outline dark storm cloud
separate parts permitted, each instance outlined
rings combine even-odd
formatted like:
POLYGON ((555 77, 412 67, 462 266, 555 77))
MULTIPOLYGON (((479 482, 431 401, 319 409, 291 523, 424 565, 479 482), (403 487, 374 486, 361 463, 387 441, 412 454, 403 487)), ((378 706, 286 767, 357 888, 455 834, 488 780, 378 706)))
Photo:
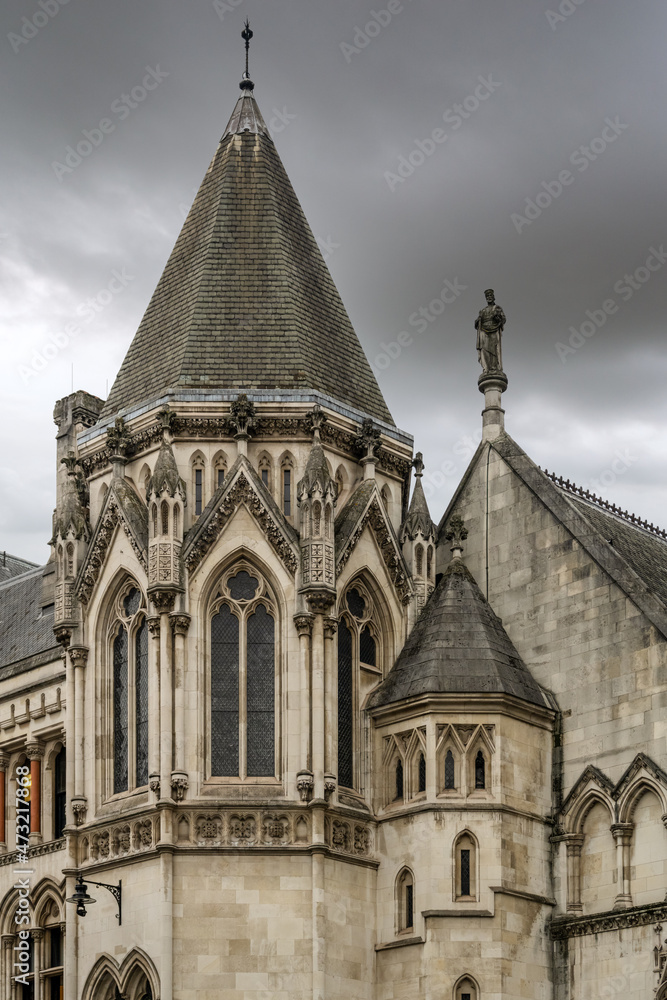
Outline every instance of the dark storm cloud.
POLYGON ((663 171, 666 135, 664 42, 667 10, 655 0, 631 7, 620 0, 505 2, 414 0, 320 4, 292 2, 143 0, 142 4, 7 0, 0 20, 0 83, 4 99, 0 250, 4 354, 0 475, 1 547, 38 560, 45 559, 54 477, 52 403, 74 385, 103 396, 122 360, 235 101, 243 57, 240 33, 246 14, 252 22, 251 70, 260 107, 274 129, 274 139, 398 425, 412 432, 427 461, 433 517, 439 519, 479 433, 482 398, 478 392, 473 321, 491 285, 508 316, 503 357, 511 385, 504 397, 508 429, 540 464, 586 484, 654 521, 664 520, 665 410, 664 293, 666 269, 642 270, 653 251, 667 248, 663 171), (19 373, 47 353, 44 366, 26 379, 19 373), (76 164, 76 146, 84 140, 92 147, 76 164))

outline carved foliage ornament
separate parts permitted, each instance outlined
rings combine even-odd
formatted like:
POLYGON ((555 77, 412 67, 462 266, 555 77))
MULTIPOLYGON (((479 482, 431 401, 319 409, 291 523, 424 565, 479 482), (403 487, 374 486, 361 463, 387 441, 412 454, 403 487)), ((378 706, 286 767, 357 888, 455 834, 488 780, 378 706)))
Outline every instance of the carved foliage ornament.
POLYGON ((188 569, 192 571, 201 561, 219 537, 227 523, 241 504, 245 504, 257 521, 264 535, 273 547, 292 576, 296 575, 297 565, 297 557, 292 546, 244 474, 240 473, 237 480, 202 529, 196 536, 186 558, 188 569))
POLYGON ((367 524, 371 527, 378 543, 386 566, 400 600, 403 601, 410 597, 410 584, 406 574, 403 560, 376 496, 374 496, 366 511, 354 530, 337 562, 337 570, 338 576, 346 564, 358 540, 367 524))
POLYGON ((107 496, 106 504, 97 526, 93 540, 85 561, 81 577, 77 585, 77 596, 82 603, 88 603, 105 561, 108 549, 118 524, 121 524, 130 543, 142 566, 147 571, 148 567, 145 550, 138 542, 123 514, 122 509, 111 491, 107 496))

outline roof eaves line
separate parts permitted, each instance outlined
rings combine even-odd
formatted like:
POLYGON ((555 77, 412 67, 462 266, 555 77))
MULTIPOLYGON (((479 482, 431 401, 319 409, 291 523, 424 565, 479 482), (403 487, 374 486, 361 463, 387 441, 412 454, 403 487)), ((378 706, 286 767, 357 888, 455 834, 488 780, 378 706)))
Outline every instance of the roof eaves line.
POLYGON ((650 590, 649 586, 618 551, 614 550, 613 554, 607 551, 608 544, 593 523, 587 520, 566 494, 557 487, 542 470, 537 467, 522 448, 507 434, 504 439, 493 442, 491 446, 499 456, 537 497, 541 500, 561 524, 565 527, 619 588, 661 632, 667 639, 667 608, 662 600, 650 590), (564 512, 557 509, 560 502, 570 511, 570 518, 565 519, 564 512), (523 471, 520 467, 522 457, 534 466, 523 471), (503 453, 498 444, 504 445, 508 451, 515 447, 518 455, 503 453), (550 495, 558 497, 558 503, 554 504, 550 495), (629 576, 631 580, 624 580, 623 576, 629 576))
POLYGON ((23 582, 31 578, 43 575, 45 566, 39 566, 34 569, 32 569, 22 574, 13 577, 4 582, 0 583, 0 590, 6 589, 13 585, 23 582))
POLYGON ((169 392, 126 411, 122 409, 108 418, 103 425, 98 424, 81 432, 76 440, 80 446, 103 434, 113 426, 117 417, 122 416, 125 421, 129 421, 149 411, 159 405, 171 402, 230 402, 236 399, 243 391, 252 402, 306 402, 319 403, 359 423, 369 416, 385 435, 412 447, 415 437, 381 419, 336 400, 321 392, 294 393, 288 390, 273 390, 269 392, 254 390, 233 389, 213 393, 202 390, 191 390, 187 392, 169 392))

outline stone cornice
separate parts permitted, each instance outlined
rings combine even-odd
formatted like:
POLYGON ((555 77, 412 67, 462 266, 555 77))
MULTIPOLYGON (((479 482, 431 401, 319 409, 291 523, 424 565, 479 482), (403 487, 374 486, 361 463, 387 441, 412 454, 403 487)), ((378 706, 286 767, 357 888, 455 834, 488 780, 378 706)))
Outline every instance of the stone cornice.
MULTIPOLYGON (((37 857, 57 852, 65 849, 66 842, 64 838, 29 847, 27 854, 29 858, 37 857)), ((0 855, 0 866, 17 865, 21 859, 25 856, 22 852, 14 851, 11 853, 0 855)))
POLYGON ((499 714, 511 717, 543 729, 551 730, 556 713, 545 706, 544 708, 524 701, 511 695, 499 693, 484 693, 470 694, 449 692, 445 694, 437 694, 423 695, 367 710, 373 719, 376 727, 434 713, 459 713, 463 711, 467 714, 499 714))
POLYGON ((574 937, 579 937, 593 935, 600 933, 659 923, 667 922, 667 901, 623 910, 602 912, 598 914, 582 916, 561 916, 553 918, 549 925, 550 934, 553 940, 564 940, 574 937))

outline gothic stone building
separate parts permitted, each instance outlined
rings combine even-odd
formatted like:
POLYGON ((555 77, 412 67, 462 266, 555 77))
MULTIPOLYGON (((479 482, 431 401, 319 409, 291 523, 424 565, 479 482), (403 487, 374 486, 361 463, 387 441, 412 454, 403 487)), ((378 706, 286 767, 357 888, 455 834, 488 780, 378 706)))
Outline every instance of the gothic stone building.
POLYGON ((659 531, 541 471, 503 429, 503 372, 483 376, 483 440, 439 525, 431 521, 410 436, 395 426, 245 79, 240 97, 107 401, 79 391, 57 402, 57 501, 46 567, 4 556, 0 570, 0 994, 8 1000, 264 1000, 399 1000, 581 1000, 618 994, 632 1000, 667 997, 664 932, 667 853, 667 538, 659 531), (71 904, 79 875, 96 903, 71 904), (27 943, 18 937, 28 884, 27 943), (28 839, 27 864, 16 849, 28 839))

